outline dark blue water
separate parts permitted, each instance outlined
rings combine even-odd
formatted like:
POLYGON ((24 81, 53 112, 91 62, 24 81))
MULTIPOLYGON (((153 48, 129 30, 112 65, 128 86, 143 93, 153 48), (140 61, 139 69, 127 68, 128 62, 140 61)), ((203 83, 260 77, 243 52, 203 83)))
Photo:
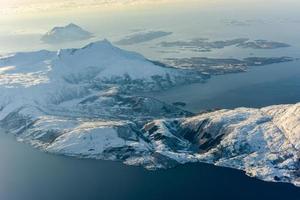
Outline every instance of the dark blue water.
POLYGON ((0 171, 0 200, 117 200, 128 199, 132 200, 199 199, 235 199, 240 200, 255 199, 299 199, 300 193, 300 189, 288 184, 270 183, 257 180, 246 176, 240 171, 229 169, 216 167, 205 164, 192 164, 178 167, 173 169, 151 172, 138 167, 134 167, 126 166, 120 163, 104 161, 86 160, 81 160, 46 154, 33 149, 26 145, 15 142, 13 138, 0 132, 0 156, 1 160, 0 171))
POLYGON ((200 83, 183 86, 166 91, 152 94, 150 95, 152 96, 166 102, 171 103, 178 101, 184 102, 188 105, 184 108, 193 112, 199 112, 207 109, 222 108, 251 107, 262 107, 279 104, 291 104, 300 102, 300 61, 276 64, 260 67, 251 68, 247 73, 230 74, 212 77, 208 82, 204 84, 200 83))

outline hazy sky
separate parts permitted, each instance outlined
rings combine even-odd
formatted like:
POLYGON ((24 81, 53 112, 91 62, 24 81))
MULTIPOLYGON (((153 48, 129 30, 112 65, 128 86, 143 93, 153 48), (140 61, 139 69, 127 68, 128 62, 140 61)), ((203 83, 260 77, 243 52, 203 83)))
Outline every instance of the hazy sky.
POLYGON ((201 2, 203 5, 208 4, 220 4, 224 5, 237 4, 251 6, 264 6, 270 4, 282 4, 280 5, 289 4, 291 5, 299 1, 297 0, 263 0, 265 1, 257 0, 0 0, 0 10, 16 10, 20 11, 31 10, 29 11, 42 9, 46 10, 50 8, 52 9, 65 8, 76 8, 93 6, 114 5, 118 4, 119 5, 129 5, 145 3, 162 3, 167 2, 172 3, 180 1, 188 4, 191 2, 201 2))
POLYGON ((91 6, 108 4, 117 3, 115 2, 122 3, 128 3, 136 0, 0 0, 0 13, 3 14, 21 13, 28 12, 33 12, 50 11, 58 9, 60 10, 63 9, 70 9, 91 6))
MULTIPOLYGON (((148 3, 153 3, 169 1, 172 2, 171 0, 0 0, 0 8, 11 9, 19 9, 24 8, 22 9, 36 8, 38 9, 44 7, 51 7, 53 8, 57 7, 57 8, 62 6, 65 7, 79 7, 83 6, 84 7, 89 6, 109 4, 109 5, 114 4, 127 4, 148 3)), ((178 0, 174 0, 172 1, 176 1, 178 0)))
POLYGON ((263 0, 265 1, 257 0, 0 0, 0 16, 15 15, 23 16, 25 14, 23 13, 36 15, 39 14, 49 14, 49 17, 54 12, 77 11, 81 12, 85 11, 89 11, 93 9, 109 9, 122 8, 139 9, 140 11, 144 11, 149 8, 156 9, 161 8, 163 4, 169 6, 178 5, 180 7, 184 7, 188 6, 194 9, 215 10, 222 10, 243 11, 254 13, 259 10, 263 13, 269 13, 272 9, 274 13, 289 12, 294 12, 299 13, 298 9, 300 5, 300 0, 263 0), (144 9, 140 9, 141 5, 144 9))

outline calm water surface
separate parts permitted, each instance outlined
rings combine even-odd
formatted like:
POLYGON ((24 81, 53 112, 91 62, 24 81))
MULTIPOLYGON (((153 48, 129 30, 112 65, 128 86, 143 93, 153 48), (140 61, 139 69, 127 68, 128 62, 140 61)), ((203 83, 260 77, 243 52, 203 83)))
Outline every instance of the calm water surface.
POLYGON ((223 108, 250 107, 261 107, 279 104, 287 104, 300 102, 300 61, 295 61, 293 62, 276 64, 260 67, 251 68, 249 72, 245 73, 230 74, 212 77, 205 85, 201 83, 188 85, 183 86, 166 91, 152 94, 150 96, 154 97, 166 102, 171 103, 178 101, 184 102, 188 105, 184 108, 193 112, 199 112, 206 109, 223 108))
POLYGON ((120 163, 103 161, 87 160, 81 160, 46 154, 34 149, 27 145, 18 143, 10 136, 1 131, 0 136, 0 200, 7 200, 112 200, 129 199, 133 200, 196 199, 242 199, 246 200, 261 199, 298 199, 300 193, 300 189, 288 184, 279 184, 263 182, 246 176, 241 172, 232 169, 220 168, 204 164, 194 164, 182 166, 173 169, 151 172, 138 167, 134 167, 126 166, 120 163))

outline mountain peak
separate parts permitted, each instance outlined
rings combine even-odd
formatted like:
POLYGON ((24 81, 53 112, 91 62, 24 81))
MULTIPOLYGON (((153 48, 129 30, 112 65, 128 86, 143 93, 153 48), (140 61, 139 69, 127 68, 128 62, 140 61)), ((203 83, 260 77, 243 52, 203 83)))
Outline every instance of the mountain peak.
POLYGON ((85 30, 79 26, 73 23, 71 23, 65 26, 58 26, 53 28, 49 31, 43 36, 42 36, 41 40, 47 43, 55 43, 66 42, 84 40, 89 39, 94 36, 93 35, 93 34, 85 30))
POLYGON ((76 27, 81 28, 79 26, 73 23, 70 23, 66 26, 64 27, 76 27))
POLYGON ((82 49, 92 48, 107 47, 116 48, 109 40, 105 39, 101 40, 93 42, 92 42, 89 44, 83 47, 82 49))
POLYGON ((118 50, 118 48, 112 45, 112 43, 106 39, 98 41, 89 43, 89 44, 81 48, 75 49, 76 48, 68 49, 60 49, 57 54, 60 58, 67 56, 71 56, 74 55, 79 52, 92 53, 92 54, 96 53, 100 53, 111 52, 115 50, 118 50))
POLYGON ((82 28, 74 23, 69 23, 68 25, 62 26, 57 26, 52 28, 51 31, 58 31, 66 29, 74 28, 80 30, 84 30, 82 28))
POLYGON ((97 69, 97 71, 102 71, 96 76, 100 79, 104 78, 109 79, 113 77, 123 77, 125 74, 130 76, 133 79, 144 79, 151 80, 151 77, 155 75, 164 76, 168 73, 171 73, 169 69, 165 69, 150 62, 141 55, 137 53, 123 50, 115 46, 110 42, 106 39, 94 42, 93 42, 81 48, 65 49, 58 50, 57 59, 52 62, 55 67, 52 69, 58 69, 56 74, 60 76, 67 73, 76 74, 74 73, 81 74, 86 73, 86 70, 89 68, 97 69))

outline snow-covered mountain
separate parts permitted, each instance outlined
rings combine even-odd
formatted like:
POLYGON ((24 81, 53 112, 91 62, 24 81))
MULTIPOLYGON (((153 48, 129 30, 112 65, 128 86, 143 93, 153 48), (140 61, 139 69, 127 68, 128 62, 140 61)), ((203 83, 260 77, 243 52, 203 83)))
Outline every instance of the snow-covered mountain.
POLYGON ((137 53, 125 51, 113 46, 108 40, 92 43, 80 49, 65 49, 57 52, 43 51, 13 54, 0 58, 0 126, 16 136, 18 140, 23 141, 48 152, 72 156, 121 161, 130 165, 140 165, 150 169, 168 168, 190 162, 204 162, 243 170, 249 175, 268 181, 289 182, 299 186, 299 170, 300 104, 273 106, 260 109, 241 108, 233 110, 224 110, 196 115, 152 98, 137 95, 137 91, 142 92, 163 89, 188 82, 202 80, 201 74, 157 65, 137 53))
MULTIPOLYGON (((148 167, 169 167, 169 163, 173 163, 202 162, 210 163, 219 166, 229 167, 245 171, 247 175, 268 181, 276 181, 293 183, 298 186, 300 185, 299 178, 299 157, 300 115, 300 103, 293 105, 282 105, 266 107, 261 109, 240 108, 233 110, 222 110, 210 113, 202 114, 194 117, 188 118, 168 120, 160 120, 154 121, 144 126, 143 133, 151 142, 147 143, 154 149, 154 152, 162 155, 169 160, 167 163, 165 159, 157 164, 149 163, 143 163, 145 160, 133 159, 126 162, 141 162, 148 167)), ((154 160, 152 155, 149 160, 154 160)))
POLYGON ((62 27, 55 27, 42 36, 41 40, 44 42, 49 43, 57 43, 75 41, 84 40, 89 39, 93 37, 93 34, 85 30, 76 24, 71 23, 67 25, 62 27))
MULTIPOLYGON (((31 106, 37 107, 41 110, 44 106, 47 111, 64 112, 69 109, 74 113, 84 113, 89 116, 93 113, 106 118, 128 113, 128 117, 132 115, 127 110, 126 106, 132 106, 127 102, 135 103, 136 109, 161 112, 160 106, 153 108, 158 105, 168 107, 172 107, 151 98, 139 97, 130 95, 130 91, 139 91, 154 90, 172 86, 181 77, 186 78, 183 73, 175 69, 158 66, 149 61, 139 54, 122 50, 112 45, 106 40, 93 43, 79 49, 66 49, 55 52, 43 51, 24 53, 19 53, 0 58, 0 92, 1 90, 0 104, 1 110, 0 119, 18 107, 31 106), (141 107, 141 104, 147 104, 152 108, 141 107)), ((149 113, 145 112, 144 116, 147 118, 149 113)))

